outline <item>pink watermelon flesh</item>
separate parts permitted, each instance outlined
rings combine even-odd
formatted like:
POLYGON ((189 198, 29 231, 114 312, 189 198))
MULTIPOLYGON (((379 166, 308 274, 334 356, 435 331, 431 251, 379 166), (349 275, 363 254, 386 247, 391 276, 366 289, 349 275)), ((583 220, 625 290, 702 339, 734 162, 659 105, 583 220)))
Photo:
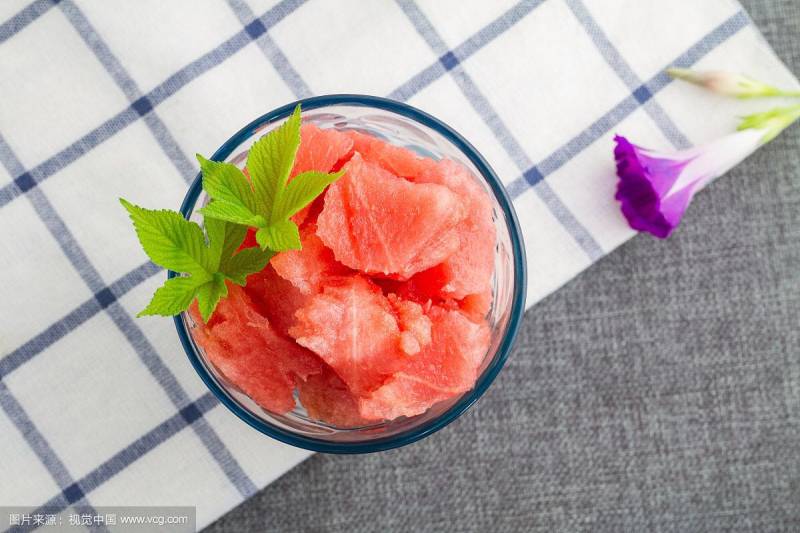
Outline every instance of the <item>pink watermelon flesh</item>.
MULTIPOLYGON (((288 330, 295 322, 294 312, 308 303, 309 296, 303 293, 289 281, 278 275, 273 266, 269 263, 262 271, 248 276, 246 285, 244 289, 258 311, 269 320, 272 327, 282 335, 289 336, 288 330)), ((250 228, 240 248, 241 249, 258 246, 255 237, 255 230, 250 228)))
POLYGON ((378 387, 405 362, 400 355, 400 331, 393 311, 387 299, 375 285, 365 278, 357 275, 337 280, 329 280, 321 294, 312 297, 310 303, 296 313, 297 323, 289 331, 299 344, 315 352, 337 373, 353 392, 360 395, 378 387))
POLYGON ((417 303, 401 299, 396 294, 389 294, 387 298, 395 313, 401 331, 400 336, 400 348, 405 354, 412 355, 419 353, 422 348, 430 344, 431 340, 431 328, 432 326, 430 318, 424 314, 423 307, 417 303))
POLYGON ((363 133, 356 131, 349 131, 345 132, 351 140, 353 144, 352 149, 356 152, 358 152, 365 158, 380 150, 380 146, 385 142, 380 139, 372 135, 363 133))
POLYGON ((257 247, 258 245, 255 237, 256 229, 251 227, 252 228, 248 228, 247 232, 243 241, 239 248, 239 250, 252 247, 257 247))
POLYGON ((432 307, 429 313, 432 324, 432 343, 415 356, 406 359, 406 364, 379 388, 360 399, 360 413, 367 418, 393 419, 402 416, 414 416, 424 412, 437 402, 448 399, 471 389, 476 381, 478 370, 489 346, 490 333, 486 324, 475 324, 458 311, 447 310, 439 307, 432 307))
POLYGON ((365 162, 357 152, 345 167, 347 173, 327 190, 324 209, 319 215, 317 233, 325 245, 332 249, 337 260, 350 267, 371 274, 393 275, 405 280, 416 273, 440 263, 458 249, 459 243, 457 226, 465 216, 459 197, 444 186, 429 183, 417 184, 399 179, 377 165, 365 162))
POLYGON ((466 316, 475 322, 479 322, 485 319, 491 308, 493 297, 491 288, 481 293, 471 294, 466 296, 460 301, 459 306, 466 316))
MULTIPOLYGON (((301 143, 299 147, 291 174, 292 178, 298 174, 309 171, 330 172, 341 159, 351 154, 353 142, 347 134, 331 129, 322 129, 311 123, 301 125, 301 143)), ((292 220, 299 225, 305 221, 309 214, 311 205, 305 207, 292 216, 292 220)))
POLYGON ((239 286, 228 284, 228 297, 221 300, 210 323, 205 326, 200 318, 196 305, 191 308, 192 315, 198 325, 194 331, 194 338, 204 350, 209 360, 224 376, 258 404, 269 411, 281 414, 291 411, 295 406, 293 391, 297 382, 322 371, 321 362, 314 354, 278 334, 271 326, 268 320, 257 311, 252 301, 239 286))
POLYGON ((428 158, 423 158, 408 149, 390 144, 371 135, 351 131, 346 133, 352 139, 354 151, 360 153, 363 159, 368 162, 379 165, 393 175, 405 178, 412 178, 421 174, 424 170, 433 165, 433 161, 428 158))
POLYGON ((496 230, 493 222, 491 201, 485 190, 477 184, 467 169, 455 162, 445 159, 431 166, 415 178, 416 183, 436 183, 447 187, 459 196, 466 207, 467 216, 458 227, 460 246, 454 253, 430 271, 421 273, 416 285, 438 292, 440 296, 460 299, 470 294, 484 293, 490 288, 492 275, 494 271, 494 252, 496 237, 496 230))
POLYGON ((306 409, 310 417, 337 427, 356 427, 366 425, 371 422, 360 415, 358 408, 358 399, 341 379, 328 365, 324 365, 321 373, 310 376, 306 381, 298 383, 298 390, 300 402, 306 409))
POLYGON ((447 283, 447 279, 442 271, 438 266, 426 270, 416 274, 406 281, 394 280, 386 280, 380 282, 381 286, 389 293, 394 293, 403 298, 423 304, 429 303, 439 304, 446 300, 452 299, 442 293, 441 289, 447 283))
POLYGON ((445 272, 438 266, 416 274, 406 281, 386 279, 374 279, 375 283, 379 285, 387 296, 391 297, 393 294, 402 299, 417 303, 427 309, 434 305, 451 310, 462 310, 467 317, 476 322, 482 321, 491 306, 492 296, 491 287, 482 293, 470 294, 459 300, 453 298, 442 292, 442 288, 449 282, 445 272))
POLYGON ((248 277, 245 289, 257 310, 269 320, 274 329, 283 335, 289 336, 288 329, 293 326, 296 320, 295 315, 296 311, 308 304, 310 296, 304 294, 290 282, 279 276, 270 264, 265 269, 248 277))
POLYGON ((301 141, 292 171, 292 176, 309 171, 330 172, 339 160, 352 152, 353 142, 349 134, 330 129, 321 129, 312 123, 306 123, 301 126, 301 141))
POLYGON ((308 295, 320 292, 323 281, 332 276, 340 276, 352 273, 350 269, 341 264, 335 259, 332 251, 325 246, 316 234, 316 224, 310 223, 301 229, 301 250, 290 250, 279 253, 271 259, 271 264, 279 275, 293 284, 302 293, 308 295))
POLYGON ((302 211, 297 213, 292 219, 293 220, 302 212, 304 212, 303 216, 303 220, 299 225, 302 234, 304 227, 312 224, 316 227, 318 216, 324 206, 324 194, 316 198, 312 203, 305 207, 302 211))

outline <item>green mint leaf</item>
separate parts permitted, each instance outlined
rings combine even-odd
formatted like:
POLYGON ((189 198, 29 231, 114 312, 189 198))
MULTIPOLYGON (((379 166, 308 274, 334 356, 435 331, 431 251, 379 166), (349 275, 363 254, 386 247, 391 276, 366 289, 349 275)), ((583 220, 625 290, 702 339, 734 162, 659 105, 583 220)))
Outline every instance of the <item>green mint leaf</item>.
POLYGON ((250 211, 244 206, 223 202, 213 201, 197 211, 207 218, 213 218, 247 226, 258 226, 267 222, 263 216, 254 213, 250 211))
POLYGON ((231 257, 242 243, 248 229, 244 226, 209 217, 205 219, 204 224, 209 242, 209 251, 212 261, 212 265, 215 271, 224 271, 227 263, 231 257))
POLYGON ((265 268, 270 259, 274 256, 274 252, 268 251, 264 251, 254 247, 245 249, 234 255, 229 259, 222 270, 226 277, 235 283, 241 286, 245 286, 247 276, 254 273, 259 272, 265 268))
POLYGON ((227 295, 226 279, 244 286, 247 275, 263 269, 273 254, 254 248, 236 253, 245 238, 248 227, 208 217, 205 222, 208 243, 200 226, 183 218, 179 212, 150 210, 133 205, 123 199, 119 199, 129 213, 144 250, 153 261, 166 268, 190 275, 172 278, 156 291, 148 306, 138 315, 174 315, 185 311, 196 297, 203 320, 207 322, 221 298, 227 295))
POLYGON ((202 230, 198 225, 185 219, 180 213, 164 210, 148 210, 132 204, 121 198, 120 203, 126 208, 134 225, 139 240, 146 254, 155 264, 171 270, 198 275, 210 275, 213 270, 202 230))
POLYGON ((253 213, 258 212, 258 206, 249 180, 241 170, 233 164, 213 161, 206 159, 200 154, 195 154, 200 163, 203 176, 203 189, 217 202, 228 203, 243 207, 253 213))
POLYGON ((333 174, 311 171, 297 175, 288 184, 276 203, 273 215, 276 220, 282 220, 290 217, 309 204, 325 190, 325 188, 341 177, 344 173, 344 170, 333 174))
MULTIPOLYGON (((248 152, 247 166, 258 201, 263 203, 265 211, 272 210, 277 198, 282 191, 287 181, 293 165, 300 142, 301 111, 299 104, 286 122, 254 143, 248 152)), ((260 214, 267 215, 263 210, 260 214)))
POLYGON ((179 314, 188 308, 198 292, 198 287, 212 279, 209 277, 203 277, 193 276, 191 277, 177 277, 169 279, 161 287, 157 289, 150 302, 145 309, 138 313, 137 317, 154 315, 167 316, 171 316, 179 314))
POLYGON ((298 227, 288 219, 310 203, 344 173, 305 172, 288 182, 301 140, 301 109, 299 104, 285 123, 262 137, 249 150, 247 161, 247 176, 234 165, 210 161, 198 155, 203 174, 203 186, 212 201, 198 211, 208 219, 216 219, 257 228, 256 239, 262 250, 270 249, 277 251, 300 248, 298 227))
POLYGON ((204 322, 207 323, 215 309, 221 298, 227 297, 228 291, 224 276, 220 273, 216 273, 212 280, 198 287, 196 296, 197 298, 199 311, 204 322))
POLYGON ((301 249, 301 245, 298 226, 290 220, 282 220, 270 225, 266 227, 259 228, 256 234, 256 240, 263 250, 267 248, 274 250, 297 250, 301 249))

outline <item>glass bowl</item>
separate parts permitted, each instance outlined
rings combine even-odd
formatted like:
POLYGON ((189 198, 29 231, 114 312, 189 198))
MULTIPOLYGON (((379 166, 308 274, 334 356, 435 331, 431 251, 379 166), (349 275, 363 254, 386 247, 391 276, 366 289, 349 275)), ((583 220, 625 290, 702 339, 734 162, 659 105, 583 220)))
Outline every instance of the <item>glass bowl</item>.
MULTIPOLYGON (((449 424, 475 402, 488 388, 499 372, 509 354, 523 314, 526 289, 526 267, 522 237, 511 201, 496 174, 474 147, 446 124, 411 106, 391 100, 363 95, 328 95, 301 100, 303 120, 322 127, 366 132, 431 158, 447 157, 466 165, 492 197, 497 239, 493 285, 493 302, 488 317, 491 333, 491 342, 473 389, 451 399, 435 404, 425 413, 357 428, 339 428, 310 418, 300 404, 290 413, 280 415, 264 410, 224 378, 209 361, 190 333, 195 324, 187 312, 174 318, 180 339, 192 364, 202 379, 221 402, 240 418, 258 431, 290 445, 316 451, 334 453, 360 453, 380 451, 405 445, 425 437, 449 424)), ((211 159, 244 166, 249 148, 256 140, 281 123, 294 110, 295 102, 266 113, 241 129, 220 147, 211 159)), ((181 213, 188 219, 202 222, 195 208, 203 206, 207 199, 198 173, 181 206, 181 213)), ((168 278, 178 275, 170 270, 168 278)))

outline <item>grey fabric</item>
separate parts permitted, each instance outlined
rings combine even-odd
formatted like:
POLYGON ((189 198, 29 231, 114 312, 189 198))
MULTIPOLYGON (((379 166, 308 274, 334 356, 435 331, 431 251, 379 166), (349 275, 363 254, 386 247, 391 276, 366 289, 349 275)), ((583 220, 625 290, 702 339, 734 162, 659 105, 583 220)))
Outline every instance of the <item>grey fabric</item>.
MULTIPOLYGON (((800 531, 800 127, 796 126, 697 198, 678 233, 665 243, 640 235, 528 312, 515 352, 487 395, 450 427, 419 443, 403 449, 365 456, 315 456, 212 525, 207 531, 595 531, 800 531)), ((779 55, 797 75, 800 71, 800 3, 796 0, 745 0, 746 6, 779 55)))

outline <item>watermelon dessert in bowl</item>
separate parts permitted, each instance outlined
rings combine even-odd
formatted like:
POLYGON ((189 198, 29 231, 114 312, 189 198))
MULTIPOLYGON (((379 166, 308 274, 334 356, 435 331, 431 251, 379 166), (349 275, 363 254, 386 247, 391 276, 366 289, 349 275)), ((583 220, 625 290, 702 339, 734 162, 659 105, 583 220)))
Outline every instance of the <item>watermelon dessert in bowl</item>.
MULTIPOLYGON (((429 435, 455 419, 486 391, 508 356, 523 313, 526 277, 523 243, 512 204, 490 166, 466 140, 442 122, 410 106, 387 99, 357 95, 334 95, 303 99, 299 144, 288 181, 305 172, 332 173, 322 192, 304 208, 288 211, 302 245, 273 254, 264 268, 247 276, 244 287, 227 281, 227 293, 209 318, 194 305, 174 318, 179 336, 193 366, 219 400, 253 428, 286 443, 311 450, 336 453, 372 452, 402 446, 429 435)), ((250 147, 290 118, 296 102, 261 116, 234 135, 205 163, 226 162, 238 166, 250 180, 250 147)), ((208 185, 199 174, 181 206, 182 216, 202 224, 201 212, 209 215, 208 185)), ((263 245, 261 234, 251 227, 237 250, 263 245)), ((215 190, 218 212, 226 191, 215 190)))

